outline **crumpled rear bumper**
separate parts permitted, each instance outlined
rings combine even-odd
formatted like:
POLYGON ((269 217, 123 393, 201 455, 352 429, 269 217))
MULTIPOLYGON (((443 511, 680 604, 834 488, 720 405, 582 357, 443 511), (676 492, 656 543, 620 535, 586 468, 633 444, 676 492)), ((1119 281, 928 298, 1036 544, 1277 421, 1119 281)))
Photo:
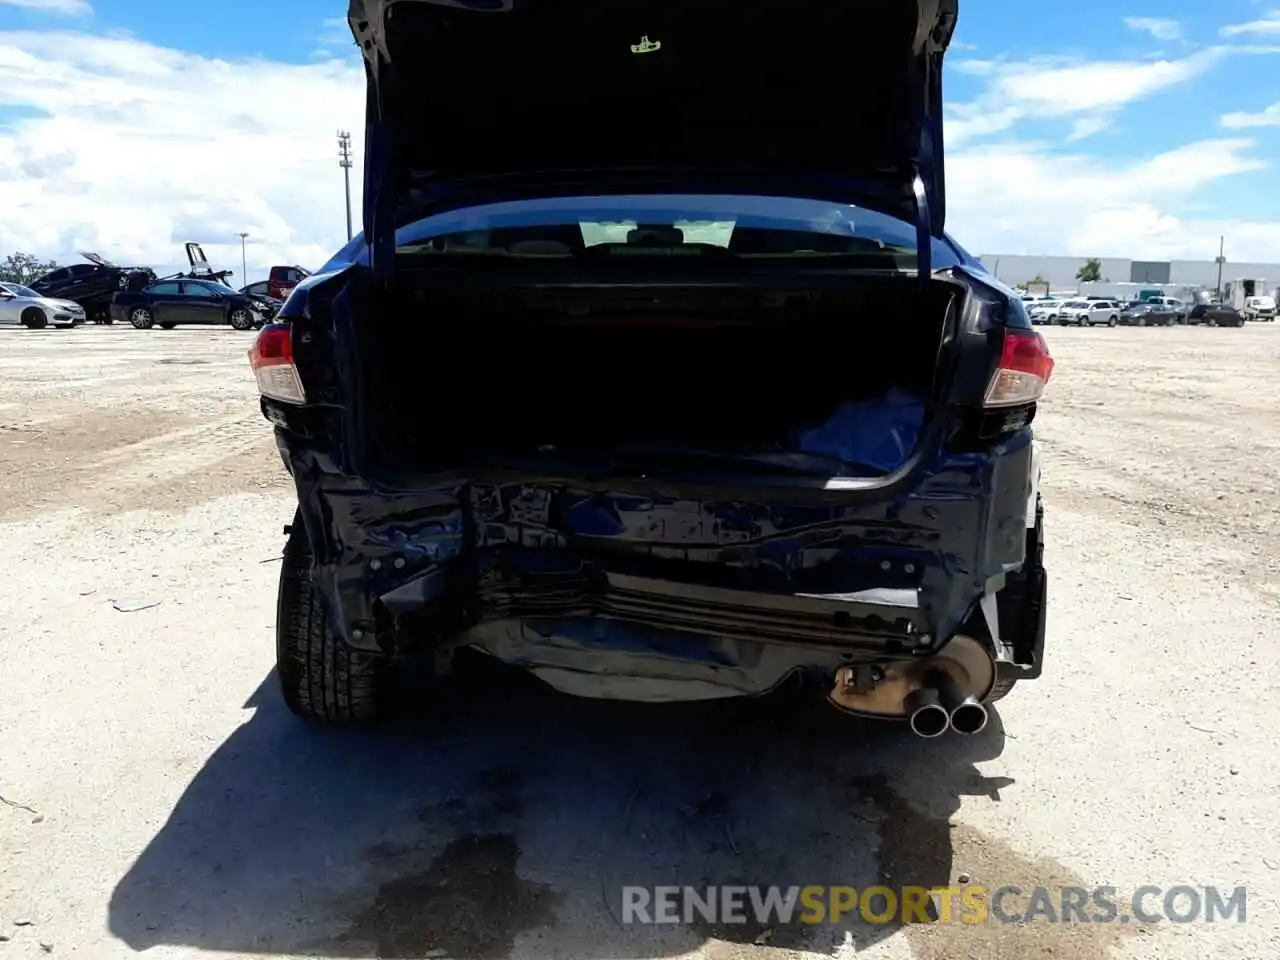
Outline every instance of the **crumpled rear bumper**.
POLYGON ((648 700, 724 696, 765 691, 799 669, 833 671, 843 663, 927 654, 943 645, 1024 558, 1031 455, 1030 430, 1024 430, 993 454, 954 454, 921 473, 918 483, 880 499, 855 504, 771 491, 767 498, 746 488, 734 500, 638 489, 618 483, 615 489, 497 476, 447 477, 412 492, 386 492, 340 472, 328 456, 277 431, 279 447, 298 488, 301 514, 315 553, 314 578, 325 594, 336 631, 353 647, 397 654, 437 654, 468 645, 529 670, 574 693, 648 700))

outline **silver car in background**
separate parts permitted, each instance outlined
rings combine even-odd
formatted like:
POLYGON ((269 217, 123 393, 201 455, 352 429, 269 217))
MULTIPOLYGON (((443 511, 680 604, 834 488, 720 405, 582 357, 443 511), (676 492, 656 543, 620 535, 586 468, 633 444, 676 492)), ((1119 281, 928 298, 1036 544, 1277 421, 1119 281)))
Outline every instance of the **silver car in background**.
POLYGON ((1118 324, 1121 307, 1117 301, 1106 299, 1078 299, 1067 301, 1058 312, 1058 323, 1062 325, 1075 325, 1084 326, 1105 325, 1114 327, 1118 324))
POLYGON ((73 301, 44 297, 30 288, 16 283, 0 281, 0 326, 21 325, 31 329, 41 329, 47 326, 70 327, 85 322, 86 316, 83 307, 73 301))
POLYGON ((1031 323, 1038 325, 1043 324, 1052 324, 1056 322, 1059 309, 1063 306, 1065 301, 1061 299, 1042 299, 1025 303, 1031 323))

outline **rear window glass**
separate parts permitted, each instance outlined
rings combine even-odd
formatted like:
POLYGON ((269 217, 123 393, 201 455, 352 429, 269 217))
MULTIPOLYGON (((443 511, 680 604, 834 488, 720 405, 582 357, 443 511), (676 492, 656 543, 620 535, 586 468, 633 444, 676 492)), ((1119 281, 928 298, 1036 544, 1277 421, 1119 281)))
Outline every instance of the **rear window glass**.
MULTIPOLYGON (((846 255, 916 257, 915 226, 880 212, 822 201, 724 195, 653 195, 635 196, 563 198, 495 204, 446 213, 417 222, 397 231, 397 252, 404 255, 483 254, 511 257, 570 257, 587 253, 598 256, 731 254, 746 257, 825 257, 846 255)), ((957 263, 956 251, 937 238, 933 242, 934 265, 957 263)))

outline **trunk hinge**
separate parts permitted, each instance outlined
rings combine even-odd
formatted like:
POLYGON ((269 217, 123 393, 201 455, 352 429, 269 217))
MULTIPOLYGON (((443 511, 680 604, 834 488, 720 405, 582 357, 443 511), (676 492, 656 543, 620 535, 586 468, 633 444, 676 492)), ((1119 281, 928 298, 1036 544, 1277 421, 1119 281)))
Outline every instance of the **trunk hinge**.
MULTIPOLYGON (((394 127, 384 117, 384 98, 391 80, 385 60, 375 55, 365 65, 367 85, 364 154, 365 158, 361 225, 369 259, 370 272, 376 277, 388 282, 393 268, 395 246, 397 193, 395 180, 398 170, 394 127)), ((353 9, 361 0, 353 0, 353 9)))
POLYGON ((912 188, 914 197, 917 263, 918 277, 922 292, 928 292, 932 270, 931 258, 932 244, 931 218, 928 191, 924 177, 917 171, 913 179, 912 188))
MULTIPOLYGON (((928 290, 932 271, 931 253, 934 228, 931 189, 936 183, 936 176, 933 134, 928 107, 928 96, 926 92, 925 101, 919 105, 919 136, 912 188, 914 198, 918 275, 922 290, 928 290)), ((927 56, 923 65, 926 91, 930 85, 929 75, 932 64, 927 56)))
POLYGON ((366 133, 365 208, 363 225, 369 253, 370 271, 375 278, 389 278, 393 267, 395 251, 395 209, 396 199, 393 133, 388 124, 379 120, 370 124, 366 133))

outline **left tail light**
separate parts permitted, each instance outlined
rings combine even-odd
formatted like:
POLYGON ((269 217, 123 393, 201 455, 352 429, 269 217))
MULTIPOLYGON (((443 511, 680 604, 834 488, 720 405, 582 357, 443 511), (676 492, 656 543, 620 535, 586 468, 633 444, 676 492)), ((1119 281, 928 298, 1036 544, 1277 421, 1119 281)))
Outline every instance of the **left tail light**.
POLYGON ((286 324, 266 324, 260 331, 253 346, 248 352, 249 360, 261 395, 281 402, 300 405, 306 402, 305 391, 294 360, 291 325, 286 324))

